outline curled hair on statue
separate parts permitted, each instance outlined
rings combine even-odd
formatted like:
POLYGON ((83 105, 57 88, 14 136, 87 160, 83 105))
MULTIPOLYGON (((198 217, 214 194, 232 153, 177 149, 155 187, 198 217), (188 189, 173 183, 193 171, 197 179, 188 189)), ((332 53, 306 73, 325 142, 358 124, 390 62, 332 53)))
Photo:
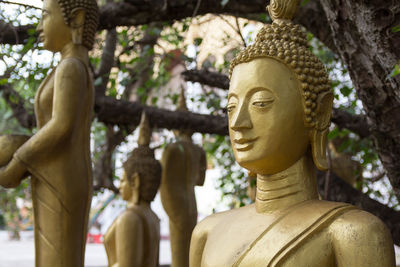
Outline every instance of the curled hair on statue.
POLYGON ((95 34, 98 26, 99 18, 99 11, 98 6, 96 0, 56 0, 60 6, 63 16, 65 23, 69 26, 71 26, 72 15, 76 10, 81 9, 85 10, 85 16, 83 28, 82 45, 83 45, 90 50, 93 46, 95 38, 95 34))
POLYGON ((136 172, 139 177, 139 200, 149 202, 153 201, 157 193, 161 180, 161 164, 154 157, 154 151, 147 146, 139 146, 138 148, 134 149, 128 159, 123 165, 124 170, 129 183, 132 183, 132 177, 136 172))

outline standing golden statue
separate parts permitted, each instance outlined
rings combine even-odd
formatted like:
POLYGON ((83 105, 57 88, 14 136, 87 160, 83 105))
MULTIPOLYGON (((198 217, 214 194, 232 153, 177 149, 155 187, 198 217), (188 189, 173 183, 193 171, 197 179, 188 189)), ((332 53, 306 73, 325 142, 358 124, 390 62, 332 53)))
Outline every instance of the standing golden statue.
MULTIPOLYGON (((189 251, 191 235, 194 228, 197 222, 197 208, 194 187, 197 185, 203 185, 205 177, 206 165, 206 156, 204 150, 200 147, 194 144, 191 139, 192 133, 187 131, 175 132, 178 141, 174 143, 167 145, 164 150, 161 162, 162 166, 162 180, 160 190, 162 204, 169 217, 169 224, 171 247, 172 260, 171 267, 187 267, 189 264, 189 251)), ((178 110, 183 111, 187 111, 184 94, 182 90, 179 100, 178 110)))
POLYGON ((257 174, 256 204, 209 216, 198 224, 193 232, 190 253, 190 267, 207 266, 301 266, 320 267, 337 266, 342 267, 369 266, 390 267, 395 266, 393 243, 388 229, 378 218, 351 205, 319 200, 316 184, 315 167, 322 170, 327 168, 326 143, 333 98, 328 81, 328 76, 322 64, 308 49, 305 35, 298 26, 290 22, 299 1, 272 1, 268 9, 274 22, 270 25, 265 25, 258 34, 255 43, 238 54, 231 64, 231 78, 228 99, 229 132, 236 160, 242 167, 257 174))
POLYGON ((142 116, 138 143, 139 147, 133 150, 129 158, 124 164, 124 172, 121 180, 120 191, 122 198, 128 202, 127 208, 112 224, 105 235, 104 240, 104 244, 107 254, 109 267, 157 267, 159 263, 160 226, 158 217, 151 209, 150 204, 155 197, 159 187, 161 179, 161 165, 154 157, 154 151, 149 147, 151 131, 144 113, 142 116))
POLYGON ((44 0, 42 18, 37 28, 41 40, 45 49, 61 53, 61 60, 58 65, 40 85, 35 98, 35 112, 38 129, 37 133, 17 149, 8 163, 0 170, 0 185, 7 187, 16 187, 27 173, 31 173, 33 206, 35 225, 35 263, 37 267, 83 267, 88 216, 92 192, 92 175, 90 153, 90 128, 94 97, 94 91, 89 68, 88 50, 92 48, 98 21, 98 8, 95 0, 44 0))

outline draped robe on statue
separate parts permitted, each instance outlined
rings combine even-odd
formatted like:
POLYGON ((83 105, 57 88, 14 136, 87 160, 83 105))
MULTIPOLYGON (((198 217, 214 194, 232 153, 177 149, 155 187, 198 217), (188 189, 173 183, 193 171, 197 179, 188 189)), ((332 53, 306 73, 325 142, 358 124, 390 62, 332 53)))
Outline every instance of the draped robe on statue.
POLYGON ((83 65, 82 69, 86 69, 86 78, 87 90, 79 90, 80 86, 65 88, 55 88, 55 82, 57 75, 57 69, 52 71, 39 87, 35 97, 35 110, 38 132, 32 136, 13 156, 24 164, 32 176, 32 194, 35 225, 35 263, 37 267, 83 267, 88 215, 91 200, 92 180, 92 173, 90 155, 90 125, 94 99, 94 95, 91 77, 88 69, 79 59, 69 58, 60 62, 58 68, 65 61, 78 65, 83 65))
MULTIPOLYGON (((294 206, 280 216, 257 237, 236 261, 233 267, 257 266, 257 261, 260 257, 265 259, 265 266, 271 267, 280 266, 293 266, 285 264, 286 256, 290 253, 294 253, 310 240, 313 236, 317 235, 339 216, 348 211, 356 209, 354 206, 344 203, 313 200, 309 200, 294 206), (306 214, 310 216, 300 216, 306 214), (273 235, 268 234, 273 231, 273 235)), ((318 266, 318 259, 310 258, 309 266, 318 266)))

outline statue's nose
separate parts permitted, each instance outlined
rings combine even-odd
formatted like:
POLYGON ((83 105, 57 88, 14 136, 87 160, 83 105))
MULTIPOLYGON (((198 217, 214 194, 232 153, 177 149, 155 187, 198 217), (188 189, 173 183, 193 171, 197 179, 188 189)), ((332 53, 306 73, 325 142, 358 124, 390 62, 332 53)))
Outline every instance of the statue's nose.
POLYGON ((247 106, 242 104, 242 105, 238 107, 238 109, 233 115, 230 120, 229 125, 230 123, 230 128, 233 130, 247 129, 251 129, 252 128, 252 124, 249 112, 248 111, 247 106))

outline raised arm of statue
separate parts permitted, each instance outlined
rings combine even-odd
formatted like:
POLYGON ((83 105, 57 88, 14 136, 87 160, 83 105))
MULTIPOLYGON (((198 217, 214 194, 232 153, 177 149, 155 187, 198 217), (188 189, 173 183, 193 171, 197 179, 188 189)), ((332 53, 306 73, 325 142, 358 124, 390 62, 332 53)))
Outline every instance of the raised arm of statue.
POLYGON ((87 104, 87 88, 88 84, 87 77, 88 75, 85 66, 77 59, 71 57, 60 62, 55 72, 54 91, 54 96, 52 106, 52 116, 45 126, 41 129, 15 153, 15 157, 29 166, 35 167, 38 162, 42 163, 44 157, 51 157, 60 152, 60 146, 64 142, 65 145, 71 145, 65 140, 71 137, 76 127, 76 119, 85 109, 84 105, 87 104))

